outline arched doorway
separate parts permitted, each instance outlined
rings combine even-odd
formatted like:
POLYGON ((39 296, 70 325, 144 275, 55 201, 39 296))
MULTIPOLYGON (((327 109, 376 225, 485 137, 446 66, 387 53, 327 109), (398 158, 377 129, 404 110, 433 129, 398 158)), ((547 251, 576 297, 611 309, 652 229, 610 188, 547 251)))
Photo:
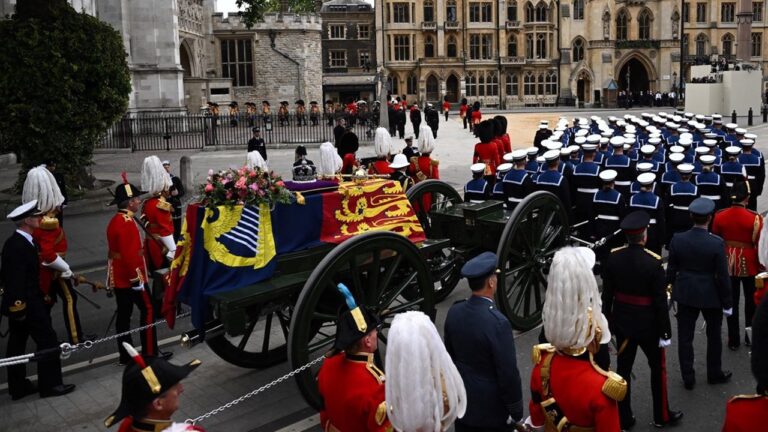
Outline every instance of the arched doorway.
POLYGON ((458 102, 459 90, 459 80, 455 75, 451 74, 446 81, 446 95, 449 101, 450 102, 454 103, 458 102))
POLYGON ((625 90, 629 88, 632 92, 646 91, 650 90, 650 84, 649 73, 645 66, 641 61, 634 57, 626 62, 622 67, 619 73, 618 79, 620 90, 625 90))
POLYGON ((192 76, 192 69, 190 55, 188 48, 184 42, 180 46, 180 62, 181 66, 184 70, 183 75, 184 78, 188 78, 192 76))
POLYGON ((589 103, 591 102, 591 81, 589 75, 586 71, 582 70, 579 74, 577 80, 577 92, 576 92, 578 100, 582 102, 589 103))
POLYGON ((439 90, 439 84, 437 78, 433 75, 428 75, 426 82, 426 99, 431 102, 435 101, 439 101, 440 97, 439 90))

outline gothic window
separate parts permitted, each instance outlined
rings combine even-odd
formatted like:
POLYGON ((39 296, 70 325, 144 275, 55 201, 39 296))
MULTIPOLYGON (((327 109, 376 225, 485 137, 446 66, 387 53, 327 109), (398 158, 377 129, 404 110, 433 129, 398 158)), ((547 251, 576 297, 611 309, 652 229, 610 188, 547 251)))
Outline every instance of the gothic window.
POLYGON ((751 57, 762 57, 762 33, 751 33, 751 57))
POLYGON ((531 2, 530 1, 526 3, 525 8, 526 18, 526 22, 534 22, 535 20, 535 13, 534 8, 531 2))
POLYGON ((477 80, 474 72, 467 72, 465 80, 467 96, 474 97, 472 96, 477 96, 477 80))
POLYGON ((392 3, 394 23, 411 23, 410 12, 410 3, 404 2, 399 2, 395 3, 392 3))
POLYGON ((519 76, 516 74, 509 73, 511 74, 507 74, 506 83, 506 94, 509 96, 519 96, 519 76))
POLYGON ((584 18, 584 10, 585 6, 584 4, 584 0, 573 0, 573 19, 578 20, 583 20, 584 18))
POLYGON ((458 21, 457 20, 457 9, 456 0, 449 0, 446 4, 446 15, 447 21, 452 22, 458 21))
POLYGON ((427 100, 432 101, 437 101, 439 98, 439 84, 437 79, 434 75, 430 75, 426 81, 426 96, 427 100))
POLYGON ((537 94, 542 96, 545 92, 545 75, 542 73, 540 73, 537 78, 537 94))
POLYGON ((469 42, 470 55, 470 59, 476 60, 481 59, 492 59, 492 35, 488 34, 471 34, 469 42))
POLYGON ((707 37, 702 33, 697 36, 696 41, 696 56, 702 57, 707 55, 706 45, 707 43, 707 37))
POLYGON ((252 47, 250 39, 229 39, 227 40, 221 40, 222 77, 232 79, 232 85, 235 87, 244 87, 253 85, 253 70, 252 47))
POLYGON ((478 96, 485 96, 485 73, 483 72, 478 72, 478 96))
POLYGON ((507 47, 507 55, 511 57, 514 57, 518 55, 517 52, 517 35, 513 34, 509 37, 507 47))
POLYGON ((763 20, 763 5, 762 1, 753 1, 752 5, 753 13, 753 21, 758 22, 762 22, 763 20))
POLYGON ((407 61, 411 60, 411 35, 394 35, 394 42, 393 46, 394 50, 394 61, 407 61))
POLYGON ((387 79, 388 88, 391 94, 398 95, 399 93, 399 81, 397 75, 392 74, 394 75, 390 75, 387 79))
POLYGON ((699 23, 704 23, 706 22, 707 10, 708 3, 703 2, 699 2, 697 3, 696 4, 696 22, 699 23))
POLYGON ((721 4, 721 22, 728 23, 734 22, 735 14, 735 3, 731 2, 725 2, 721 4))
POLYGON ((524 76, 524 95, 528 96, 529 95, 536 95, 536 79, 532 71, 527 71, 524 76))
POLYGON ((616 40, 628 40, 628 28, 629 16, 628 12, 624 9, 622 9, 617 16, 616 21, 616 40))
POLYGON ((584 60, 584 40, 581 38, 576 38, 573 43, 572 50, 572 61, 575 63, 584 60))
POLYGON ((537 22, 547 22, 548 20, 547 16, 548 14, 548 8, 546 4, 542 1, 537 4, 535 12, 535 17, 537 22))
POLYGON ((406 85, 407 83, 407 94, 417 94, 417 88, 418 78, 413 72, 408 75, 406 85))
POLYGON ((529 33, 527 34, 526 35, 526 58, 529 59, 533 59, 534 57, 534 49, 533 38, 533 34, 529 33))
POLYGON ((492 22, 493 17, 492 10, 492 3, 488 2, 472 2, 469 6, 469 22, 492 22))
POLYGON ((543 59, 548 57, 547 50, 547 45, 546 34, 542 33, 538 33, 536 37, 536 59, 543 59))
POLYGON ((728 32, 727 34, 723 36, 722 41, 722 55, 727 58, 730 58, 733 54, 733 48, 734 36, 728 32))
POLYGON ((651 23, 653 18, 649 9, 643 9, 640 13, 638 17, 638 23, 639 29, 638 38, 641 40, 651 40, 651 23))
POLYGON ((557 95, 557 75, 556 71, 552 70, 547 73, 545 83, 545 90, 544 94, 549 95, 557 95))
POLYGON ((682 12, 683 10, 682 16, 683 22, 688 23, 690 19, 690 3, 686 2, 684 4, 683 2, 682 12))
POLYGON ((434 21, 434 4, 433 0, 426 0, 424 1, 423 10, 423 15, 424 13, 423 21, 427 22, 431 22, 434 21))
POLYGON ((688 55, 689 53, 689 37, 687 33, 686 32, 683 36, 682 41, 683 51, 684 55, 688 55))
POLYGON ((425 38, 424 47, 425 57, 430 58, 435 56, 434 45, 434 39, 432 36, 428 36, 425 38))
POLYGON ((447 57, 452 58, 458 57, 457 56, 457 44, 456 39, 454 36, 450 36, 447 40, 447 57))
POLYGON ((517 21, 517 2, 516 0, 512 0, 508 3, 507 10, 507 20, 510 21, 517 21))
POLYGON ((488 71, 486 79, 486 96, 499 96, 499 90, 498 73, 495 71, 488 71))

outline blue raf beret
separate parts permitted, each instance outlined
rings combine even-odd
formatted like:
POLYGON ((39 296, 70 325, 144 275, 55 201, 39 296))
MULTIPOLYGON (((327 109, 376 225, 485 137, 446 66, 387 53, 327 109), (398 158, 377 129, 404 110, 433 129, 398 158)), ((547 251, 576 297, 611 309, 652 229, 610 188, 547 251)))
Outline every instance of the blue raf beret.
POLYGON ((465 263, 461 270, 461 276, 470 279, 476 279, 486 277, 496 272, 497 270, 497 263, 498 259, 495 253, 489 252, 484 252, 465 263))
POLYGON ((696 198, 689 206, 689 210, 693 215, 704 216, 711 214, 715 208, 715 203, 711 200, 707 198, 696 198))

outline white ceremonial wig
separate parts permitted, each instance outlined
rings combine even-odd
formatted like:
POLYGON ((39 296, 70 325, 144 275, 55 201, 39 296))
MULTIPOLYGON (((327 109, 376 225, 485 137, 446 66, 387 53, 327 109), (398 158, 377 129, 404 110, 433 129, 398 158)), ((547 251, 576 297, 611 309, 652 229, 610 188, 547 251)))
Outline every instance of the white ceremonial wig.
POLYGON ((64 202, 64 198, 54 176, 44 165, 40 165, 29 170, 24 183, 22 193, 22 203, 27 203, 33 200, 37 200, 37 208, 42 212, 47 213, 55 209, 64 202))
POLYGON ((427 122, 422 122, 419 131, 418 145, 418 149, 421 154, 430 153, 434 151, 435 145, 435 139, 432 130, 426 123, 427 122))
POLYGON ((386 157, 392 153, 392 146, 390 140, 390 135, 387 129, 382 127, 378 127, 375 132, 374 143, 374 148, 375 152, 378 157, 386 157))
POLYGON ((250 169, 258 169, 262 171, 268 172, 269 170, 267 163, 263 158, 259 152, 260 151, 252 151, 247 154, 246 166, 250 169))
POLYGON ((410 311, 396 315, 389 330, 386 351, 385 371, 386 381, 385 391, 388 408, 388 417, 396 430, 404 432, 441 432, 454 422, 456 418, 464 416, 467 400, 466 391, 461 377, 446 349, 434 325, 424 313, 417 311, 410 311))
POLYGON ((144 159, 142 167, 141 178, 141 188, 142 190, 152 194, 157 194, 169 189, 172 185, 170 178, 161 161, 157 156, 153 155, 144 159))
POLYGON ((320 152, 319 163, 317 166, 318 175, 322 177, 323 176, 330 177, 334 176, 341 171, 343 164, 342 160, 333 144, 329 142, 324 142, 320 147, 320 152))
POLYGON ((606 318, 602 313, 601 298, 592 269, 595 263, 595 255, 592 250, 582 247, 564 247, 555 253, 549 272, 547 289, 542 314, 545 334, 550 343, 558 349, 576 348, 586 348, 595 337, 596 324, 602 330, 601 344, 607 343, 611 337, 606 318), (589 319, 589 307, 592 311, 592 320, 589 319))

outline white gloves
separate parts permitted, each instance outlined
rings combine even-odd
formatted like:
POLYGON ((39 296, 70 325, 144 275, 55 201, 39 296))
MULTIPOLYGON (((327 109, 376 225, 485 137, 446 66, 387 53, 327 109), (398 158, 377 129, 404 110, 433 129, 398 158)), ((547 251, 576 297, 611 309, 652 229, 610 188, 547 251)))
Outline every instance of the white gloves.
POLYGON ((170 262, 175 258, 176 244, 172 235, 167 235, 169 236, 160 237, 161 242, 167 251, 166 256, 170 262))
POLYGON ((144 283, 140 283, 140 284, 136 286, 132 286, 131 288, 132 290, 140 292, 140 291, 144 291, 145 287, 144 288, 144 283))
POLYGON ((727 308, 729 309, 723 309, 723 312, 724 316, 729 317, 733 314, 733 309, 731 308, 727 308))
POLYGON ((671 345, 671 339, 666 339, 660 338, 659 341, 659 348, 663 348, 667 347, 671 345))
POLYGON ((43 263, 43 265, 54 270, 61 272, 61 277, 66 279, 71 278, 73 274, 69 266, 64 259, 59 256, 57 256, 55 260, 50 263, 43 263))

